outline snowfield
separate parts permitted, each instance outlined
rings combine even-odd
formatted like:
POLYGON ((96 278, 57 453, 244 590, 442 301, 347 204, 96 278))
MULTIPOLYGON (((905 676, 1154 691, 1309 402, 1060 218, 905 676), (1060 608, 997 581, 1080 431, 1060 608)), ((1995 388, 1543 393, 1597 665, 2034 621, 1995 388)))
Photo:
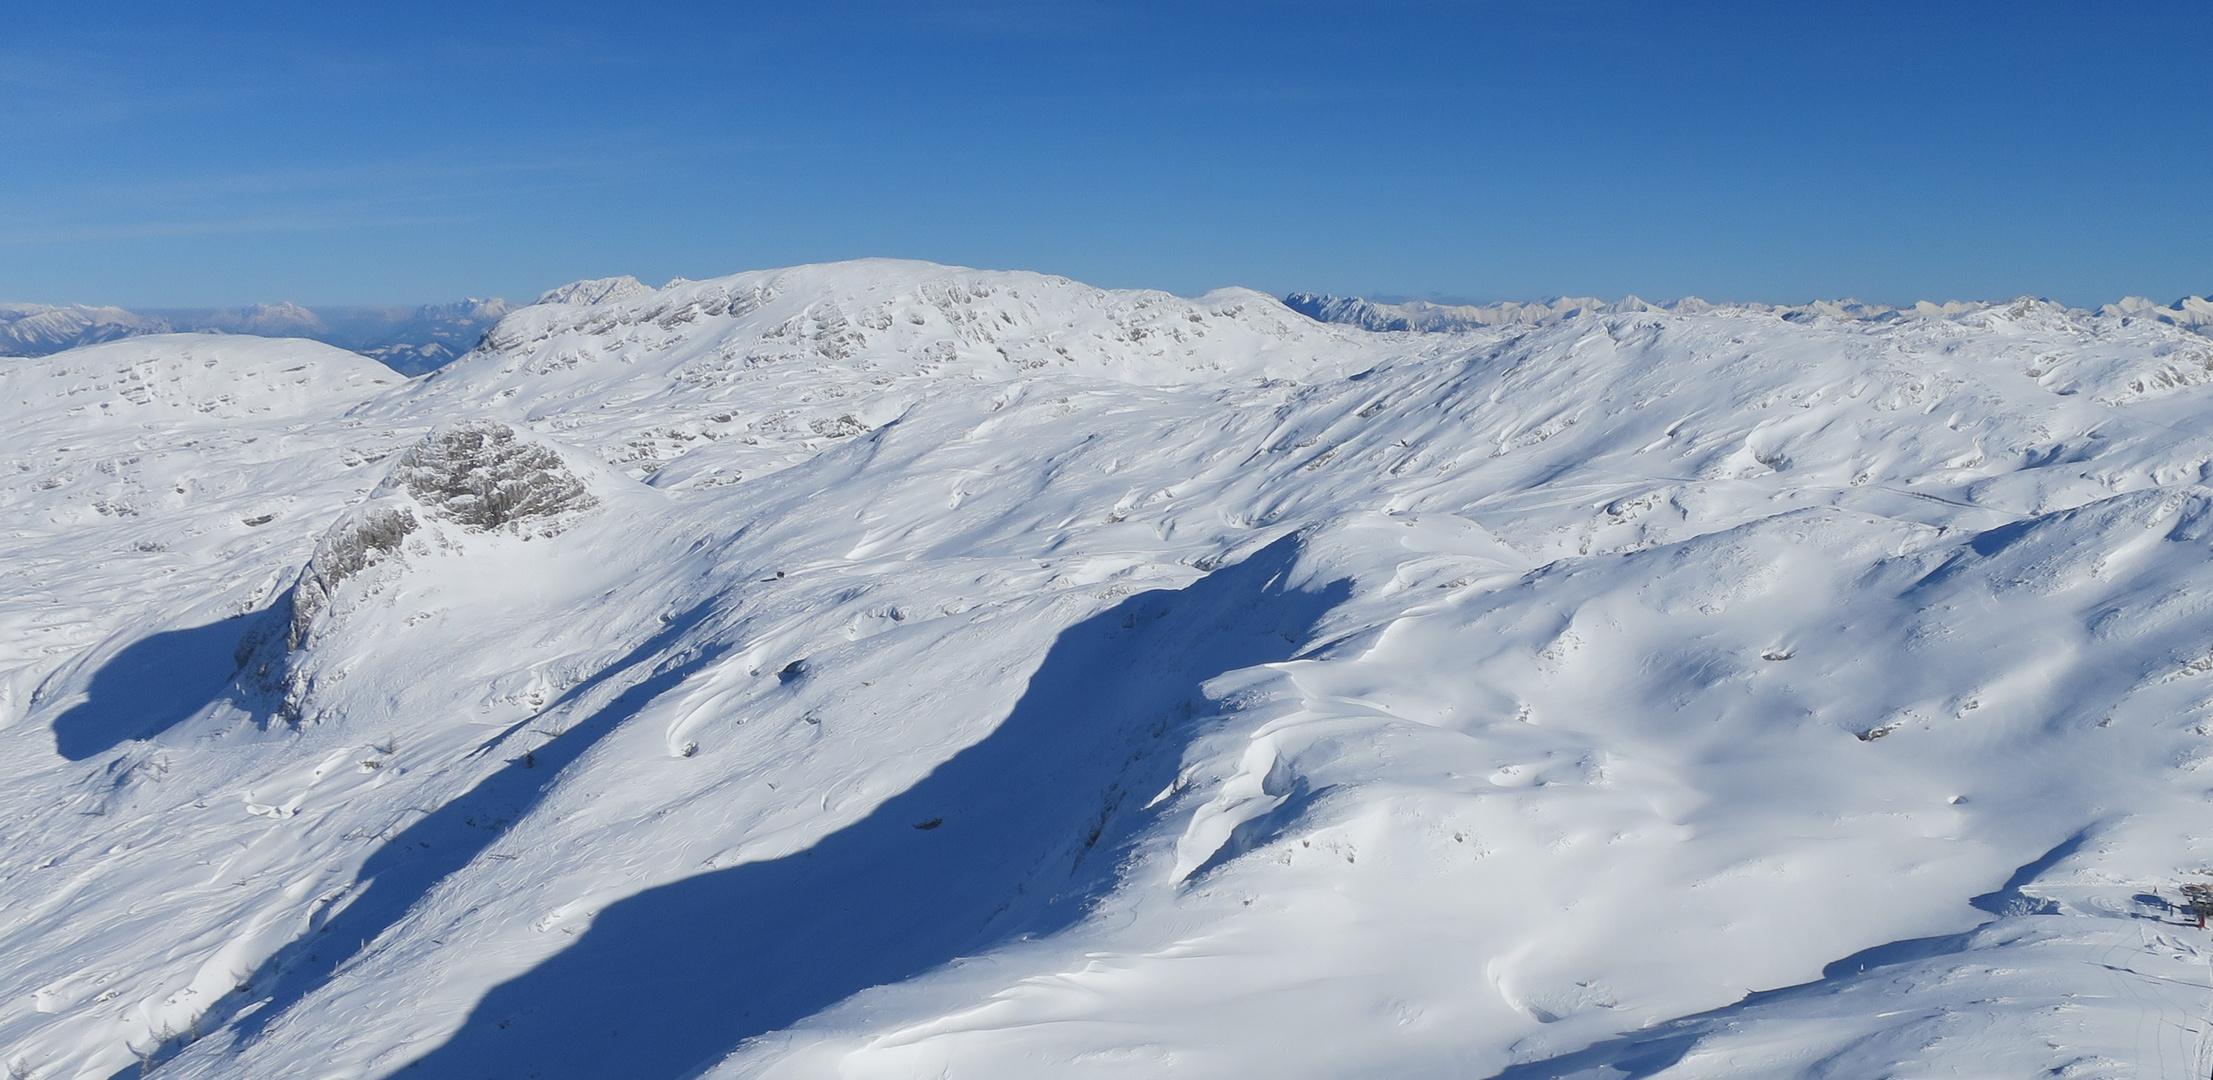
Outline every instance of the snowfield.
POLYGON ((2213 953, 2177 891, 2213 869, 2213 342, 2171 319, 2023 301, 1866 318, 1752 307, 1616 310, 1437 334, 1381 333, 1308 319, 1264 294, 1110 292, 1047 276, 870 260, 671 283, 581 282, 507 315, 467 357, 412 381, 341 349, 284 338, 149 336, 0 364, 0 814, 0 1060, 11 1079, 193 1078, 1505 1078, 2204 1077, 2213 1067, 2213 953))

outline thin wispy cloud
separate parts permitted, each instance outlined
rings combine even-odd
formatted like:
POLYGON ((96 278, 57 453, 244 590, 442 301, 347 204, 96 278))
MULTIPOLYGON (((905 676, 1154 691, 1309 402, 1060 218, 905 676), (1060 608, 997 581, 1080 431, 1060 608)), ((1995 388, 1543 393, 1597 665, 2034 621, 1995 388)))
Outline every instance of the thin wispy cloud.
POLYGON ((711 144, 684 148, 639 148, 603 140, 594 144, 518 151, 504 158, 472 154, 352 162, 341 165, 290 167, 189 176, 159 176, 101 183, 0 205, 0 246, 26 246, 183 237, 410 227, 478 220, 496 203, 523 198, 579 194, 612 188, 643 165, 660 166, 672 162, 707 163, 733 152, 729 145, 711 144), (241 214, 231 209, 243 204, 257 209, 241 214))
POLYGON ((415 227, 455 223, 466 219, 456 216, 415 216, 407 217, 278 217, 218 220, 177 220, 106 226, 68 226, 17 232, 0 232, 0 246, 25 246, 275 233, 318 232, 415 227))

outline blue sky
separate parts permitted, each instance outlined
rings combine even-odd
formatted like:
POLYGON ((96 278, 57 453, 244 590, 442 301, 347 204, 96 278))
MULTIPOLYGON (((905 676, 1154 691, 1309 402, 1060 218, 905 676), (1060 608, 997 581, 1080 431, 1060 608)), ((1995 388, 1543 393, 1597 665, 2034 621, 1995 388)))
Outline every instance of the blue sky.
POLYGON ((2213 4, 2191 3, 1243 2, 1176 3, 265 4, 65 3, 12 5, 0 47, 0 299, 179 307, 249 302, 404 303, 483 294, 522 298, 574 278, 630 272, 650 282, 873 254, 1055 272, 1103 285, 1517 299, 1556 294, 1774 300, 2049 296, 2072 303, 2213 292, 2213 4))

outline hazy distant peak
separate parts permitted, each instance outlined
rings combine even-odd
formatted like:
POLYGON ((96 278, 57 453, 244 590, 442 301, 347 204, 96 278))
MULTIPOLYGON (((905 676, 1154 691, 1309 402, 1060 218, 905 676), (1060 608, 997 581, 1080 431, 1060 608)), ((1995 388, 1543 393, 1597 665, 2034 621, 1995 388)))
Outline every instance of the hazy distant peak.
POLYGON ((110 307, 0 303, 0 355, 42 356, 84 346, 145 335, 190 332, 313 339, 373 358, 402 373, 414 376, 437 368, 470 350, 486 329, 516 307, 504 299, 471 297, 457 302, 406 307, 324 307, 317 311, 288 301, 226 309, 168 309, 139 312, 110 307))
POLYGON ((514 310, 517 306, 502 298, 495 297, 489 298, 469 297, 455 303, 423 305, 416 310, 417 317, 423 318, 446 317, 459 317, 484 320, 494 320, 514 310))
POLYGON ((1915 303, 1909 310, 1915 314, 1926 317, 1953 315, 1975 310, 1990 305, 1961 301, 1947 301, 1940 303, 1923 300, 1915 303))
POLYGON ((118 308, 75 305, 60 307, 45 304, 0 304, 0 356, 38 356, 71 348, 147 334, 166 333, 174 329, 167 320, 118 308))
POLYGON ((2213 301, 2201 296, 2189 296, 2163 306, 2145 297, 2131 296, 2101 307, 2100 314, 2113 317, 2134 318, 2146 318, 2193 328, 2213 326, 2213 301))
POLYGON ((210 329, 228 333, 242 333, 266 336, 308 336, 328 329, 323 319, 313 311, 294 303, 281 301, 274 303, 257 303, 234 310, 223 310, 208 315, 197 329, 210 329))

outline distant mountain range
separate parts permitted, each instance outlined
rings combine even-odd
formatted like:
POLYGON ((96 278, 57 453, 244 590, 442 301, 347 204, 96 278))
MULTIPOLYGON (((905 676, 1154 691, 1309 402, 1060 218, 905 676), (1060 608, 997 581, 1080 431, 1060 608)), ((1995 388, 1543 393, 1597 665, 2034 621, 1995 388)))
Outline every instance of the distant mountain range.
MULTIPOLYGON (((453 303, 407 307, 346 306, 312 309, 288 302, 219 309, 128 309, 106 306, 0 303, 0 356, 43 356, 82 346, 152 334, 206 333, 309 338, 368 356, 407 376, 435 371, 469 351, 504 316, 521 306, 500 298, 469 298, 453 303)), ((1796 322, 1822 317, 1850 321, 1953 316, 1991 306, 1987 303, 1954 301, 1897 307, 1848 299, 1792 305, 1709 302, 1696 297, 1656 303, 1631 296, 1612 302, 1584 296, 1478 305, 1368 299, 1301 292, 1284 296, 1286 306, 1315 320, 1384 332, 1445 333, 1497 326, 1546 326, 1582 316, 1657 311, 1696 315, 1723 309, 1769 312, 1796 322)), ((2213 331, 2213 300, 2193 295, 2166 305, 2134 296, 2077 314, 2159 322, 2201 332, 2213 331)), ((536 303, 598 303, 627 299, 654 291, 631 277, 579 281, 544 294, 536 303)))
MULTIPOLYGON (((1484 305, 1442 304, 1416 300, 1394 302, 1311 293, 1293 293, 1285 297, 1286 306, 1319 321, 1346 324, 1373 331, 1447 332, 1497 326, 1545 326, 1581 316, 1655 311, 1700 314, 1722 309, 1771 312, 1794 322, 1819 317, 1851 321, 1880 321, 1900 318, 1953 316, 1991 305, 1985 303, 1952 301, 1940 304, 1924 301, 1909 307, 1894 307, 1848 299, 1793 305, 1749 303, 1716 304, 1694 297, 1653 303, 1634 296, 1611 302, 1588 297, 1562 297, 1533 302, 1506 302, 1484 305)), ((2156 321, 2194 330, 2213 328, 2213 300, 2193 295, 2165 307, 2143 297, 2129 297, 2082 314, 2156 321)))
POLYGON ((473 348, 485 331, 516 306, 501 298, 468 299, 453 303, 410 307, 330 307, 312 309, 289 303, 259 304, 233 309, 150 309, 143 311, 81 305, 0 304, 0 355, 42 356, 77 347, 150 334, 192 332, 309 338, 368 356, 407 376, 435 370, 473 348))

